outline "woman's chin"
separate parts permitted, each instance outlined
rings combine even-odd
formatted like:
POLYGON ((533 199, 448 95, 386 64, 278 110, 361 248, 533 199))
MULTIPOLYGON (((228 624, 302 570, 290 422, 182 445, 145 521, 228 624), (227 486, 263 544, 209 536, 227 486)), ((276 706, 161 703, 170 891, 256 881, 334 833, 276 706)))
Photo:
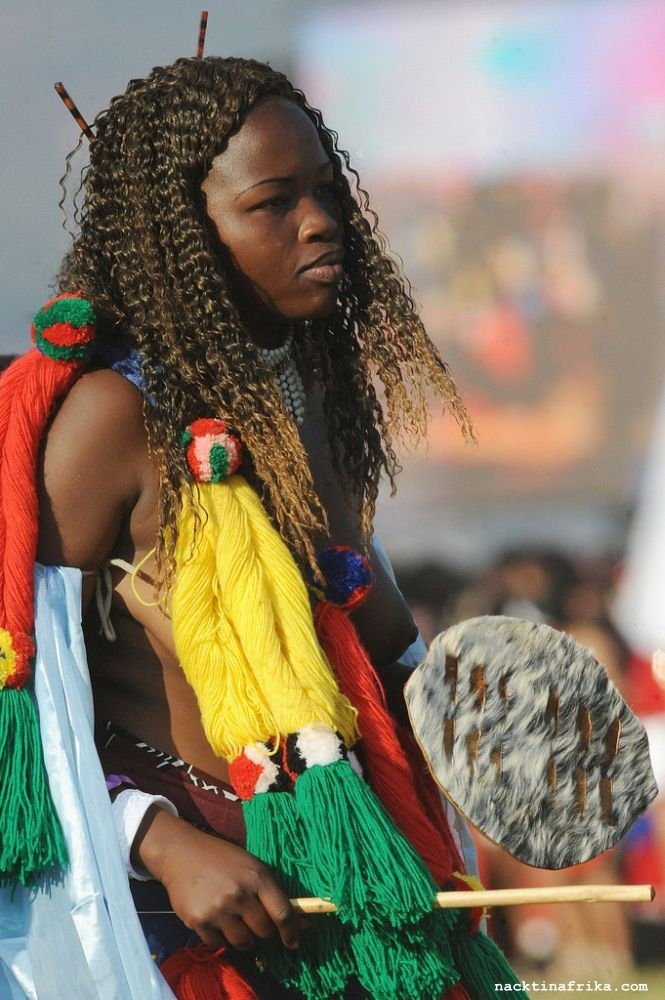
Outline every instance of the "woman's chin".
POLYGON ((316 302, 312 302, 298 315, 291 318, 295 319, 311 321, 328 319, 334 313, 337 308, 338 302, 337 292, 336 288, 334 294, 329 294, 326 296, 321 296, 316 302))

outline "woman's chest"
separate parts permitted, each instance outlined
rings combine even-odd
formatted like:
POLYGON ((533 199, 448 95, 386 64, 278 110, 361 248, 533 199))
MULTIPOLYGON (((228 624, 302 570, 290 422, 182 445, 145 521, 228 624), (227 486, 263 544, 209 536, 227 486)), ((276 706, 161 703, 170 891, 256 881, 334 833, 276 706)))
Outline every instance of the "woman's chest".
POLYGON ((360 500, 345 488, 343 482, 343 470, 335 467, 328 432, 321 391, 317 382, 310 387, 304 419, 298 430, 306 453, 315 491, 327 516, 329 530, 328 537, 320 539, 319 547, 329 544, 344 544, 359 548, 361 543, 359 526, 360 518, 359 510, 360 500))

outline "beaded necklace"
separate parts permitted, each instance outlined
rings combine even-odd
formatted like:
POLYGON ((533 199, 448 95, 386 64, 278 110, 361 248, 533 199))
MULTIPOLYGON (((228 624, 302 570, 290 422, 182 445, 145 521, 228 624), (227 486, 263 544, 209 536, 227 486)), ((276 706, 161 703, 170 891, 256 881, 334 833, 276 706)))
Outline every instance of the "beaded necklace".
POLYGON ((300 426, 303 422, 305 410, 305 392, 301 376, 291 352, 294 339, 294 329, 291 328, 285 342, 275 349, 258 348, 258 353, 267 366, 274 371, 283 396, 286 407, 296 424, 300 426))

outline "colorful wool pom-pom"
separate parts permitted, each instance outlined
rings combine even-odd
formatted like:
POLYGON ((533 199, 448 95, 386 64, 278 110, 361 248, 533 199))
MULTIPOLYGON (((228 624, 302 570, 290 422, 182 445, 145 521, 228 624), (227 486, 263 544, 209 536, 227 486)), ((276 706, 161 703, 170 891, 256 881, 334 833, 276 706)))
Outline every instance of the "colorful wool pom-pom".
POLYGON ((323 550, 318 557, 318 564, 326 582, 324 593, 325 600, 345 610, 349 611, 358 606, 366 599, 373 582, 373 573, 367 560, 357 551, 347 546, 337 546, 323 550))
POLYGON ((259 742, 246 746, 241 754, 229 763, 229 774, 231 782, 238 796, 245 801, 252 799, 255 795, 270 792, 292 791, 299 776, 309 767, 316 765, 325 765, 348 758, 348 753, 340 734, 324 724, 311 724, 281 739, 278 751, 273 753, 266 743, 259 742))
POLYGON ((10 633, 7 630, 0 628, 0 689, 4 687, 9 679, 15 671, 17 656, 13 646, 10 633))
POLYGON ((191 423, 181 436, 189 468, 197 481, 217 483, 236 472, 242 464, 242 446, 239 437, 232 432, 223 420, 212 418, 201 418, 191 423))
POLYGON ((92 304, 78 294, 62 293, 47 303, 36 315, 31 328, 32 339, 40 352, 55 361, 72 362, 87 360, 91 356, 95 332, 95 314, 92 304))
POLYGON ((282 790, 289 787, 290 782, 284 779, 284 775, 280 771, 279 765, 270 754, 268 747, 260 742, 245 747, 242 754, 229 764, 230 779, 238 795, 244 800, 249 800, 256 794, 282 790))
POLYGON ((25 634, 19 633, 13 636, 5 628, 0 628, 0 690, 5 687, 22 688, 29 677, 34 660, 35 649, 33 640, 25 634))

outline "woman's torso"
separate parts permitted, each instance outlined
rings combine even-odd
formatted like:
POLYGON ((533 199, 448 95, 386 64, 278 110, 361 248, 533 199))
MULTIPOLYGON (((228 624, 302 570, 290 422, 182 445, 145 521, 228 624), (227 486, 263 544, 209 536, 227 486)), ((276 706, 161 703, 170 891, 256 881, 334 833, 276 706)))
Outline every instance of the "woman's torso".
MULTIPOLYGON (((176 656, 168 613, 156 603, 151 581, 155 571, 153 551, 158 531, 158 474, 146 453, 138 458, 128 453, 126 461, 142 461, 139 491, 121 519, 119 530, 107 558, 118 557, 136 566, 144 560, 139 573, 133 575, 113 566, 111 618, 117 638, 111 643, 102 633, 94 596, 95 576, 87 575, 84 580, 84 631, 93 684, 96 718, 112 720, 153 746, 175 755, 226 781, 229 775, 226 762, 215 756, 205 738, 194 693, 187 683, 176 656)), ((329 535, 316 540, 320 547, 332 544, 360 545, 358 514, 346 496, 333 467, 327 443, 320 388, 313 382, 308 387, 308 404, 300 435, 308 455, 315 488, 328 516, 329 535)), ((376 581, 366 605, 355 614, 356 625, 372 659, 378 665, 394 660, 415 637, 414 622, 395 586, 380 566, 374 565, 376 581)), ((48 517, 39 542, 47 557, 50 549, 48 517)), ((141 413, 141 400, 136 393, 133 404, 141 413)), ((117 390, 125 395, 125 404, 133 405, 124 389, 117 390)), ((68 410, 77 405, 74 398, 68 410)))

